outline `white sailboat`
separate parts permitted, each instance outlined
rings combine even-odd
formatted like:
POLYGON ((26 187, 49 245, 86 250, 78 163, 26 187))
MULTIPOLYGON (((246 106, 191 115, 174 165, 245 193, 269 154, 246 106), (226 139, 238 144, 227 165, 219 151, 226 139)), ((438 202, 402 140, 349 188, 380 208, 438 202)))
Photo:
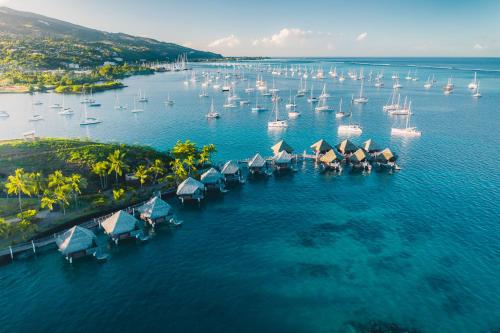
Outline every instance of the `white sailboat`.
POLYGON ((211 106, 208 113, 206 114, 206 118, 209 119, 216 119, 220 117, 220 115, 219 113, 215 111, 214 105, 214 101, 212 97, 211 106))
POLYGON ((400 89, 404 87, 400 84, 399 79, 397 76, 394 80, 393 87, 393 89, 400 89))
POLYGON ((411 113, 407 116, 406 120, 406 124, 404 128, 391 128, 391 135, 396 136, 403 136, 408 137, 421 136, 421 133, 422 132, 418 131, 416 127, 410 127, 410 123, 411 113))
POLYGON ((133 113, 140 113, 144 111, 143 109, 137 107, 137 102, 135 97, 134 96, 133 105, 133 109, 130 111, 133 113))
POLYGON ((340 134, 344 134, 361 135, 362 133, 362 128, 360 125, 352 123, 352 107, 353 101, 351 98, 349 117, 349 123, 346 125, 340 125, 338 128, 338 133, 340 134))
POLYGON ((447 83, 443 88, 444 94, 447 95, 451 94, 452 93, 454 89, 454 85, 451 78, 449 78, 447 83))
POLYGON ((383 111, 390 111, 397 110, 399 107, 400 109, 400 97, 399 93, 397 99, 396 98, 396 94, 397 90, 393 89, 393 91, 390 98, 387 103, 383 106, 383 111))
POLYGON ((89 117, 87 111, 87 106, 85 103, 84 108, 84 116, 85 116, 80 123, 80 126, 84 126, 98 124, 102 122, 98 118, 94 117, 89 117))
MULTIPOLYGON (((408 104, 408 101, 406 96, 404 102, 403 106, 397 108, 392 110, 390 110, 387 112, 391 115, 410 115, 411 113, 411 99, 408 104)), ((399 95, 398 97, 398 105, 399 103, 399 95)))
POLYGON ((199 95, 200 98, 205 98, 209 97, 209 96, 206 90, 206 87, 202 85, 202 88, 199 95))
POLYGON ((235 108, 238 106, 231 100, 231 96, 229 94, 226 101, 226 103, 222 106, 225 108, 235 108))
POLYGON ((256 102, 255 107, 253 107, 251 108, 252 112, 258 112, 267 110, 267 108, 259 104, 259 95, 257 92, 256 97, 256 102))
POLYGON ((432 80, 431 79, 429 75, 424 85, 425 90, 426 89, 428 89, 432 88, 433 84, 432 80))
POLYGON ((481 93, 479 91, 479 81, 477 81, 477 84, 475 89, 474 90, 474 94, 472 95, 474 98, 478 98, 482 97, 481 93))
POLYGON ((310 97, 306 100, 310 103, 314 103, 318 102, 318 98, 314 96, 314 87, 311 83, 311 86, 310 97))
POLYGON ((140 89, 139 90, 137 102, 144 103, 148 102, 148 99, 145 94, 144 95, 140 89))
POLYGON ((292 109, 296 107, 295 100, 295 98, 292 103, 292 97, 291 88, 290 90, 289 100, 288 102, 285 106, 286 109, 292 109))
POLYGON ((335 113, 336 118, 342 118, 346 116, 345 112, 342 109, 343 104, 343 100, 341 97, 339 104, 339 109, 336 113, 336 115, 335 113))
MULTIPOLYGON (((63 106, 59 103, 51 103, 49 106, 49 108, 54 109, 61 109, 62 107, 63 106)), ((54 95, 53 92, 50 96, 50 100, 52 101, 54 95)))
POLYGON ((319 111, 324 112, 334 111, 334 108, 328 105, 327 103, 327 99, 324 98, 319 100, 319 104, 315 107, 315 111, 319 111))
POLYGON ((331 96, 327 93, 326 88, 326 82, 323 86, 323 89, 319 97, 321 101, 322 100, 329 98, 331 96))
POLYGON ((366 104, 368 102, 368 98, 364 96, 363 95, 364 80, 361 81, 360 93, 358 97, 353 100, 354 103, 359 104, 366 104))
POLYGON ((290 119, 294 119, 300 116, 302 114, 296 110, 296 105, 294 100, 293 107, 289 110, 288 115, 288 116, 290 119))
POLYGON ((285 120, 280 119, 279 114, 279 102, 278 100, 274 103, 273 108, 274 120, 268 122, 268 128, 284 128, 288 127, 288 122, 285 120))
POLYGON ((473 81, 469 83, 468 88, 468 89, 472 90, 475 90, 478 86, 477 76, 477 72, 474 72, 474 76, 473 81))
POLYGON ((170 106, 175 104, 175 101, 174 100, 170 98, 170 94, 168 92, 167 97, 167 98, 164 102, 165 105, 169 105, 170 106))
POLYGON ((115 96, 115 100, 114 109, 117 110, 126 110, 127 108, 127 106, 125 105, 121 105, 120 103, 119 96, 117 95, 115 96))

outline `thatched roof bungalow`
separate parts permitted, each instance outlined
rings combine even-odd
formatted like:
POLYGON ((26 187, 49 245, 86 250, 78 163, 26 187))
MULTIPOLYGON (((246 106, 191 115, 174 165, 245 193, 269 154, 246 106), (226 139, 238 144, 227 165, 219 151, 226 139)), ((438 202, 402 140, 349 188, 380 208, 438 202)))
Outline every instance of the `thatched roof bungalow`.
POLYGON ((341 163, 344 159, 344 157, 338 153, 333 149, 331 149, 327 152, 322 157, 321 155, 320 162, 322 163, 324 167, 328 169, 332 169, 337 171, 341 171, 342 170, 341 163))
POLYGON ((199 203, 204 197, 204 192, 205 188, 204 184, 194 179, 194 178, 189 177, 178 185, 176 193, 183 203, 186 200, 197 200, 199 203))
POLYGON ((283 140, 280 141, 271 147, 272 152, 273 150, 274 155, 278 155, 280 152, 285 151, 290 154, 292 153, 294 149, 288 144, 283 140))
POLYGON ((155 196, 141 206, 137 209, 140 214, 140 218, 154 227, 158 224, 163 223, 169 220, 173 217, 173 211, 171 206, 166 202, 162 200, 159 196, 155 196))
POLYGON ((89 250, 96 247, 96 235, 90 230, 79 226, 75 226, 65 231, 65 232, 60 235, 56 237, 56 243, 58 247, 60 252, 72 263, 73 258, 78 258, 83 257, 89 254, 89 250))
POLYGON ((224 186, 224 175, 216 169, 212 167, 208 170, 202 174, 200 179, 203 184, 205 185, 206 189, 215 189, 222 190, 224 186))
POLYGON ((138 221, 135 217, 124 211, 120 210, 109 217, 101 223, 101 227, 103 228, 105 233, 114 241, 118 244, 118 240, 126 239, 132 237, 136 237, 140 231, 138 225, 138 221))
POLYGON ((261 155, 257 153, 248 163, 248 166, 250 173, 255 174, 261 173, 265 172, 265 170, 267 166, 267 162, 261 155))
POLYGON ((328 151, 332 149, 332 146, 326 141, 322 139, 310 146, 316 154, 324 154, 328 152, 328 151))
POLYGON ((239 165, 237 161, 229 160, 231 161, 226 162, 221 170, 221 172, 227 182, 236 181, 240 181, 241 179, 241 170, 239 165))
POLYGON ((339 152, 345 156, 353 153, 357 150, 358 150, 358 147, 349 140, 347 139, 345 139, 336 146, 336 148, 338 151, 339 152))

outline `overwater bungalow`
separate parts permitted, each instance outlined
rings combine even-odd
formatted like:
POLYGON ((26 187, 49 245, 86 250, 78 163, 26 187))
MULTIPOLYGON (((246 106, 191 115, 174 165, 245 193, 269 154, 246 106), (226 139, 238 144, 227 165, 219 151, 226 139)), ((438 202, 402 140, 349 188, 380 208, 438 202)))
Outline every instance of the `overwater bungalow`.
POLYGON ((287 152, 287 151, 284 150, 280 152, 274 157, 274 165, 277 171, 287 170, 291 169, 292 165, 292 155, 287 152))
POLYGON ((258 174, 267 174, 267 162, 261 155, 257 153, 248 163, 248 168, 250 173, 255 175, 258 174))
POLYGON ((389 148, 386 148, 376 155, 375 160, 375 165, 380 168, 382 168, 394 170, 399 170, 399 166, 396 164, 397 156, 394 154, 392 152, 389 148))
POLYGON ((233 182, 243 182, 241 170, 239 165, 237 161, 229 160, 231 161, 226 162, 223 167, 221 171, 222 175, 223 175, 226 182, 226 183, 233 182))
POLYGON ((176 193, 182 202, 183 203, 187 200, 196 200, 199 202, 204 198, 204 194, 205 186, 204 184, 194 179, 194 178, 189 177, 178 185, 176 193))
POLYGON ((138 225, 138 221, 135 217, 124 211, 120 210, 112 215, 102 222, 101 221, 101 226, 106 234, 117 244, 119 240, 122 240, 135 237, 136 238, 140 237, 141 231, 138 225))
POLYGON ((344 159, 344 157, 338 153, 333 149, 330 149, 327 153, 320 157, 320 161, 325 169, 333 170, 338 172, 342 171, 342 162, 344 159))
POLYGON ((361 147, 364 151, 370 155, 370 157, 375 157, 382 149, 374 140, 370 139, 362 143, 361 147))
POLYGON ((361 149, 361 148, 357 150, 350 156, 349 161, 353 169, 368 171, 372 170, 371 169, 371 165, 368 161, 368 156, 363 149, 361 149))
POLYGON ((317 156, 325 154, 333 148, 329 143, 322 139, 310 146, 317 156))
POLYGON ((280 152, 285 151, 289 154, 291 154, 292 153, 294 149, 283 140, 281 140, 276 144, 271 147, 272 150, 275 156, 279 154, 280 152))
POLYGON ((215 190, 224 191, 224 175, 216 169, 212 167, 201 175, 201 182, 206 186, 204 187, 208 190, 215 190))
POLYGON ((88 255, 92 255, 96 252, 95 248, 97 247, 96 240, 96 236, 91 230, 78 226, 74 226, 60 235, 56 239, 56 243, 60 251, 71 264, 73 259, 80 258, 88 255))
POLYGON ((346 157, 358 150, 358 147, 349 140, 347 139, 345 139, 336 146, 337 151, 339 152, 346 157))
POLYGON ((173 217, 173 212, 172 207, 158 196, 155 196, 152 198, 137 209, 140 215, 139 215, 141 219, 153 227, 160 224, 164 224, 166 222, 172 221, 173 217))

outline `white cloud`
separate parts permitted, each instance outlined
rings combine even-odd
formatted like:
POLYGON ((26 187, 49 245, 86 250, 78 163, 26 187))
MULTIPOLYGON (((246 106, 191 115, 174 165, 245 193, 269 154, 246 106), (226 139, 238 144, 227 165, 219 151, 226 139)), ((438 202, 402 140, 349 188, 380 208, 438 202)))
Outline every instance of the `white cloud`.
POLYGON ((309 40, 315 38, 324 37, 328 37, 332 34, 328 32, 313 31, 309 30, 305 30, 297 28, 283 28, 278 32, 269 37, 264 37, 253 41, 252 45, 257 46, 270 46, 281 47, 292 46, 304 43, 304 41, 309 40))
POLYGON ((233 34, 230 35, 216 40, 215 40, 211 43, 208 46, 212 48, 219 48, 223 47, 232 48, 240 44, 240 40, 233 34))
POLYGON ((477 43, 473 46, 473 49, 477 50, 481 50, 485 48, 485 46, 481 44, 477 43))
POLYGON ((362 41, 366 39, 368 35, 368 33, 366 32, 364 32, 360 34, 356 37, 356 41, 362 41))

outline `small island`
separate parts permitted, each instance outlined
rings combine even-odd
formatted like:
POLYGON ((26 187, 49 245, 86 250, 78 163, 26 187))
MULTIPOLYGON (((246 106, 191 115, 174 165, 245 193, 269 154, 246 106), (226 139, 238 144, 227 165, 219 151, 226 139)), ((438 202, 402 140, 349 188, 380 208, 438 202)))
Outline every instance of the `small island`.
POLYGON ((176 186, 190 176, 199 177, 198 171, 211 165, 211 158, 216 151, 214 144, 199 147, 189 140, 179 141, 171 150, 159 151, 149 147, 111 143, 103 143, 74 139, 45 138, 32 141, 12 140, 0 142, 0 186, 2 190, 0 196, 0 246, 3 247, 59 231, 83 221, 142 202, 158 192, 165 193, 173 192, 176 186))

